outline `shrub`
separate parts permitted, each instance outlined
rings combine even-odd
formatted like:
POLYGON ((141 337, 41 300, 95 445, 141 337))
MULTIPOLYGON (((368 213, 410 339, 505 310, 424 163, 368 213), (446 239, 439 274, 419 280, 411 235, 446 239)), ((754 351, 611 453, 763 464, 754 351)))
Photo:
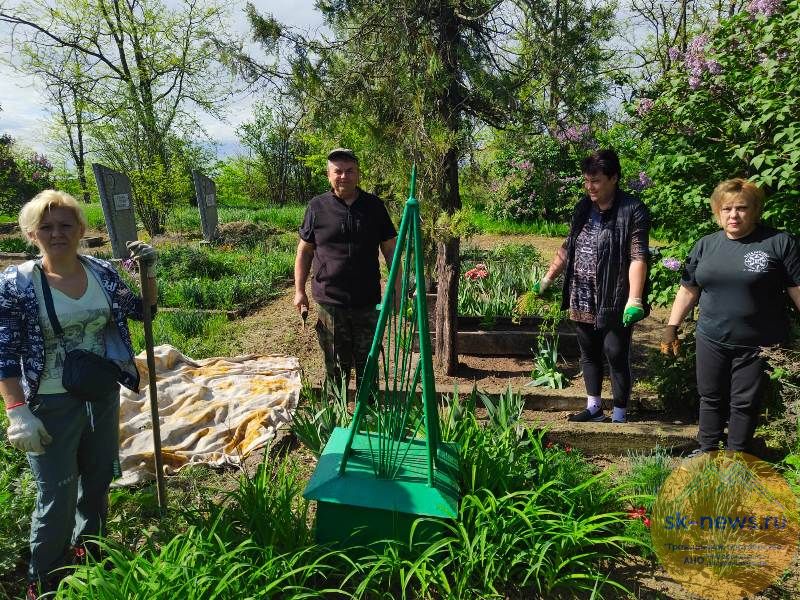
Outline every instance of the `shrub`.
POLYGON ((719 22, 714 30, 692 40, 685 56, 679 58, 651 92, 647 110, 639 110, 641 136, 652 143, 653 156, 648 173, 655 185, 644 193, 656 221, 674 240, 691 241, 715 230, 707 200, 718 181, 735 176, 747 177, 765 189, 769 196, 763 217, 773 225, 797 233, 800 229, 797 207, 800 196, 800 94, 796 75, 800 70, 800 55, 797 51, 797 37, 800 30, 800 1, 788 0, 774 12, 765 15, 758 3, 751 3, 745 11, 719 22))

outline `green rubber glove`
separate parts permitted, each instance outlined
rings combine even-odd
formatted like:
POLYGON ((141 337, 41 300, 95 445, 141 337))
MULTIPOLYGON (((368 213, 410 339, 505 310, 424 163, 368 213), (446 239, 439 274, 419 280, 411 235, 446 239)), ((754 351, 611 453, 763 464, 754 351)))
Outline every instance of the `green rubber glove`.
POLYGON ((640 298, 630 298, 625 307, 622 318, 623 326, 628 327, 643 319, 645 316, 645 312, 640 298))

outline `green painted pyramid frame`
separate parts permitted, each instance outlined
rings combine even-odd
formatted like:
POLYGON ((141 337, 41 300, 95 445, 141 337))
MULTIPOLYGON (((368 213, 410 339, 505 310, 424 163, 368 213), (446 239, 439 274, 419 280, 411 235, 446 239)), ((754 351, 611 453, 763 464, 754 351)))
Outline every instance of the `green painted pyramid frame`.
POLYGON ((433 370, 426 296, 424 292, 424 259, 419 204, 415 197, 416 171, 412 169, 409 198, 406 202, 374 337, 362 380, 357 393, 355 410, 349 427, 335 429, 303 494, 306 499, 317 501, 316 540, 321 543, 344 545, 363 545, 384 540, 408 542, 413 523, 420 517, 434 517, 425 521, 426 527, 435 529, 436 519, 454 519, 458 509, 458 452, 456 446, 441 441, 433 370), (419 352, 415 360, 413 352, 414 334, 419 339, 419 352), (383 380, 383 387, 378 385, 379 374, 383 380), (412 285, 421 292, 412 294, 412 285))

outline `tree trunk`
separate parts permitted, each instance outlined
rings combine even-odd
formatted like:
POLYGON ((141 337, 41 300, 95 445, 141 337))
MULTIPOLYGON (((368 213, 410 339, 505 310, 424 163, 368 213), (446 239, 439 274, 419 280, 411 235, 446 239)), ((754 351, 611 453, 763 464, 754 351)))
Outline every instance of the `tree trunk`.
POLYGON ((460 238, 454 238, 448 241, 437 243, 437 271, 438 287, 436 309, 435 367, 438 371, 446 375, 454 375, 457 368, 458 360, 456 337, 458 328, 457 307, 458 288, 460 268, 460 238))
MULTIPOLYGON (((447 237, 446 241, 438 243, 437 258, 438 294, 436 320, 435 366, 438 372, 450 376, 455 374, 458 364, 458 355, 456 335, 458 326, 457 305, 460 264, 459 256, 460 240, 447 237)), ((462 99, 459 92, 458 81, 460 69, 458 50, 460 32, 458 18, 452 5, 446 0, 440 0, 440 37, 437 51, 441 59, 447 83, 438 102, 440 115, 455 141, 461 128, 462 99)), ((438 186, 440 208, 451 215, 461 208, 459 188, 459 152, 457 146, 451 146, 443 156, 441 179, 438 186)))

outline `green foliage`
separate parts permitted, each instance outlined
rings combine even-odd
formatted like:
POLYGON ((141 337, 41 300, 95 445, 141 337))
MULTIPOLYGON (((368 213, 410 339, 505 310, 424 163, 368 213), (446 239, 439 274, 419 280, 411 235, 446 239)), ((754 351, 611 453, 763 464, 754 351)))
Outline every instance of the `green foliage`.
POLYGON ((347 401, 347 388, 345 379, 338 385, 333 385, 327 378, 318 394, 307 380, 303 380, 299 405, 292 418, 291 430, 297 439, 317 456, 320 456, 335 427, 345 427, 349 425, 352 415, 348 412, 347 401))
POLYGON ((311 544, 313 537, 309 528, 309 502, 301 496, 306 483, 299 460, 288 456, 271 456, 268 448, 254 475, 243 475, 239 480, 239 487, 229 494, 229 507, 225 514, 226 526, 235 529, 242 539, 250 538, 260 547, 273 547, 280 553, 311 544))
MULTIPOLYGON (((447 400, 454 438, 461 449, 466 488, 456 520, 435 523, 437 534, 431 537, 426 517, 416 523, 408 543, 384 542, 365 548, 334 549, 313 545, 308 503, 300 497, 304 481, 300 459, 267 453, 253 476, 242 475, 234 489, 219 496, 204 492, 190 504, 174 504, 171 521, 185 524, 182 531, 136 542, 135 546, 105 540, 106 559, 80 568, 62 583, 59 598, 187 598, 191 600, 238 597, 279 598, 441 598, 570 597, 585 593, 613 595, 624 588, 609 578, 608 564, 615 562, 624 545, 635 547, 637 542, 623 535, 624 517, 619 511, 619 489, 610 484, 607 474, 596 474, 578 452, 544 443, 544 432, 522 427, 515 417, 520 399, 510 392, 494 401, 495 416, 483 427, 475 418, 476 391, 465 401, 447 400), (508 473, 512 478, 504 480, 495 472, 508 473)), ((130 492, 115 492, 115 510, 122 509, 121 497, 130 492)))
POLYGON ((0 138, 0 212, 7 215, 16 216, 23 204, 29 200, 39 192, 52 187, 52 175, 53 167, 46 156, 35 153, 28 153, 16 146, 12 137, 4 133, 0 138))
POLYGON ((538 386, 545 386, 552 389, 563 389, 565 386, 565 376, 558 368, 558 335, 553 339, 548 339, 541 335, 538 340, 539 344, 537 354, 534 360, 534 366, 531 376, 532 381, 527 385, 538 386))
POLYGON ((144 227, 151 236, 163 232, 167 215, 178 198, 187 198, 193 195, 193 189, 191 180, 181 164, 172 164, 165 166, 162 161, 150 161, 139 168, 128 172, 137 215, 141 220, 144 227))
POLYGON ((534 246, 521 244, 505 244, 487 251, 476 248, 466 247, 462 250, 461 257, 463 276, 458 293, 458 315, 463 316, 480 316, 489 324, 496 317, 509 317, 516 316, 519 297, 532 288, 534 283, 541 277, 545 268, 540 254, 534 246))
POLYGON ((33 511, 36 491, 35 483, 27 464, 25 453, 15 449, 6 440, 7 418, 4 411, 0 418, 0 574, 10 572, 26 553, 28 546, 28 534, 30 527, 30 515, 33 511))
POLYGON ((259 175, 250 181, 248 193, 250 198, 263 198, 280 205, 287 203, 306 203, 313 196, 328 189, 327 181, 313 177, 312 171, 302 159, 311 150, 296 127, 300 116, 291 114, 286 102, 272 109, 264 102, 255 104, 253 120, 241 124, 237 132, 242 144, 251 150, 256 159, 252 162, 259 175))
MULTIPOLYGON (((219 356, 228 356, 237 354, 228 327, 228 318, 223 314, 211 314, 188 310, 182 310, 178 312, 159 312, 153 321, 154 345, 167 344, 172 345, 188 356, 197 359, 219 356)), ((141 323, 129 320, 129 326, 134 352, 141 352, 145 349, 144 331, 141 323)))
POLYGON ((479 232, 485 234, 515 235, 520 234, 527 234, 551 237, 566 237, 569 230, 568 224, 551 222, 540 220, 519 221, 508 219, 497 219, 482 211, 475 210, 468 213, 473 226, 479 232))
POLYGON ((800 54, 796 51, 800 34, 800 2, 790 0, 773 16, 753 16, 746 11, 721 21, 710 34, 691 43, 685 60, 676 62, 649 95, 654 99, 649 110, 641 110, 640 131, 652 144, 653 153, 648 173, 655 183, 644 195, 657 222, 674 240, 691 241, 718 228, 712 221, 707 199, 717 182, 735 176, 743 176, 763 187, 769 195, 763 215, 770 224, 797 233, 800 229, 797 207, 800 199, 800 85, 796 75, 800 70, 800 54))
POLYGON ((9 237, 4 237, 0 238, 0 252, 17 253, 29 253, 27 254, 38 252, 35 246, 22 237, 11 236, 9 237))
POLYGON ((557 222, 566 222, 581 191, 582 179, 578 166, 581 155, 585 153, 585 144, 560 144, 556 139, 548 135, 531 135, 517 136, 510 134, 498 134, 496 143, 499 147, 495 155, 493 167, 493 182, 490 188, 491 195, 486 210, 495 218, 521 221, 538 220, 557 222))
POLYGON ((693 244, 682 243, 656 248, 651 254, 648 276, 649 292, 648 301, 652 306, 663 307, 669 307, 675 299, 680 283, 682 268, 693 244))
POLYGON ((625 532, 628 537, 637 540, 639 551, 645 558, 655 559, 649 525, 648 514, 652 514, 652 508, 661 487, 672 472, 672 459, 667 449, 657 445, 653 450, 644 452, 628 452, 628 458, 630 462, 630 472, 626 474, 622 485, 629 495, 628 499, 629 505, 628 518, 625 524, 625 532))
POLYGON ((281 284, 292 272, 294 264, 294 253, 288 250, 277 250, 243 253, 222 251, 211 249, 193 249, 183 246, 163 249, 160 254, 161 273, 159 291, 159 304, 169 307, 218 309, 229 310, 260 305, 275 296, 281 290, 281 284))
POLYGON ((685 323, 683 330, 680 353, 679 357, 674 357, 662 354, 655 349, 648 352, 646 370, 649 380, 655 388, 659 401, 664 409, 670 414, 689 420, 696 420, 699 408, 699 399, 694 375, 695 369, 695 340, 694 323, 685 323))

